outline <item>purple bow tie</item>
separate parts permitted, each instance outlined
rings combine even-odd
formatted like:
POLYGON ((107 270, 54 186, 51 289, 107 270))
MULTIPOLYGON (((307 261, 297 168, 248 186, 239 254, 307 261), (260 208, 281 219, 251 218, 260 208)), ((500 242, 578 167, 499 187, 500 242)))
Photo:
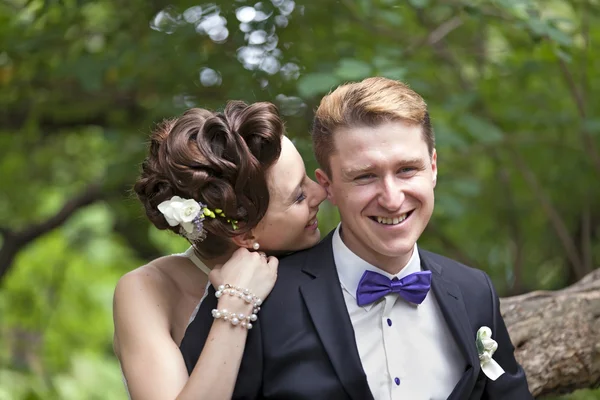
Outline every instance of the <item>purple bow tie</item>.
POLYGON ((415 304, 421 304, 425 298, 431 286, 431 271, 419 271, 406 276, 399 280, 395 278, 392 280, 381 274, 371 271, 365 271, 358 285, 356 295, 358 305, 361 306, 374 302, 388 294, 393 292, 398 294, 406 300, 415 304))

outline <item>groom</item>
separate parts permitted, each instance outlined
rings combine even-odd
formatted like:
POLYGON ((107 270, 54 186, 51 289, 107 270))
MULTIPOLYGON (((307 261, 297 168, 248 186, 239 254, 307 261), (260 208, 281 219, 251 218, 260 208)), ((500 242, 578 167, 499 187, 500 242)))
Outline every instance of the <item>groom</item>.
MULTIPOLYGON (((432 216, 437 175, 437 156, 426 104, 419 95, 402 83, 384 78, 370 78, 360 82, 340 86, 322 100, 316 114, 313 130, 314 151, 321 168, 316 173, 319 183, 326 188, 330 202, 339 208, 341 224, 314 248, 294 254, 280 260, 278 281, 259 314, 259 321, 250 333, 233 398, 304 399, 308 400, 469 399, 531 399, 524 373, 514 357, 514 350, 499 310, 499 301, 489 277, 481 271, 419 248, 416 243, 432 216), (486 326, 492 336, 476 344, 478 334, 486 326)), ((193 370, 211 324, 210 309, 215 306, 214 296, 208 296, 180 346, 189 371, 193 370)))

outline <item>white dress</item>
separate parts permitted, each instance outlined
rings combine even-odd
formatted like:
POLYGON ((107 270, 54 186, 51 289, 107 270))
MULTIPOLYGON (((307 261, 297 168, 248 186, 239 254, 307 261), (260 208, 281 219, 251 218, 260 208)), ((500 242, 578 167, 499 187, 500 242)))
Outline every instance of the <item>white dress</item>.
MULTIPOLYGON (((173 255, 175 256, 181 256, 189 258, 198 268, 208 276, 210 270, 197 256, 194 251, 193 247, 190 247, 186 252, 173 255)), ((206 286, 205 291, 200 301, 196 306, 191 315, 188 321, 188 326, 194 319, 203 301, 206 297, 208 293, 208 289, 210 285, 210 280, 206 286)), ((128 398, 131 399, 128 389, 127 381, 123 373, 123 381, 128 398)))

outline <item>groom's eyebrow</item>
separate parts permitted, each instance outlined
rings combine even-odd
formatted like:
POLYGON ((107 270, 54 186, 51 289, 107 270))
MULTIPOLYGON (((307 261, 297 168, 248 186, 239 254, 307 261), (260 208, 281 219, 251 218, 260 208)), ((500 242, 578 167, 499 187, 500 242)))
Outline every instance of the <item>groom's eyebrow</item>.
POLYGON ((364 173, 369 171, 373 169, 375 167, 371 164, 366 164, 359 166, 355 166, 344 168, 342 168, 342 175, 346 177, 350 177, 364 173))
MULTIPOLYGON (((342 176, 348 179, 350 179, 356 176, 373 171, 376 167, 372 164, 363 164, 365 165, 354 166, 343 168, 341 170, 342 176)), ((424 159, 417 157, 415 158, 409 158, 398 161, 397 164, 398 167, 412 165, 420 167, 424 166, 424 159)))

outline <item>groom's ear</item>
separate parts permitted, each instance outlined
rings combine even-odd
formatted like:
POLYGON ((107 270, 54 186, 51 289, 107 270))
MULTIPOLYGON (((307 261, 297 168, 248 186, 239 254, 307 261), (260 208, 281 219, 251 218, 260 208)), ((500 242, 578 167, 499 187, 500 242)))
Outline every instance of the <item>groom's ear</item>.
POLYGON ((331 181, 327 174, 320 168, 315 171, 315 175, 318 183, 325 189, 327 194, 327 198, 334 206, 336 205, 335 200, 335 199, 331 190, 331 181))
POLYGON ((435 148, 432 153, 431 160, 432 169, 433 177, 433 187, 435 188, 437 181, 438 168, 437 163, 437 153, 435 148))

